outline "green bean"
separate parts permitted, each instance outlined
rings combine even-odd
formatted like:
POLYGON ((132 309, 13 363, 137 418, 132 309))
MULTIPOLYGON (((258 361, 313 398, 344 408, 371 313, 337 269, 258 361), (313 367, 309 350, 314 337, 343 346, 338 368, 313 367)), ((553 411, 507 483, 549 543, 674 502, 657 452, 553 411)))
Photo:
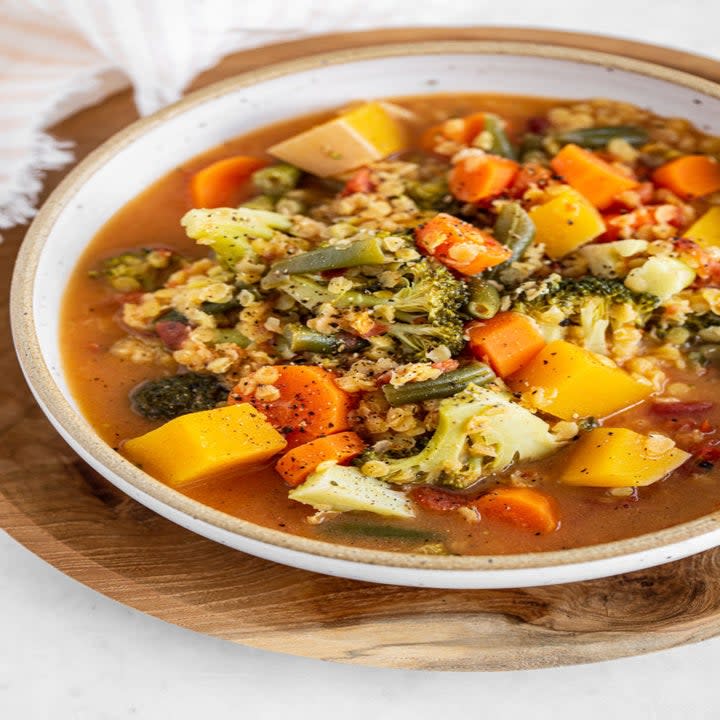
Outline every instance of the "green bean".
POLYGON ((488 282, 480 278, 470 278, 467 284, 468 286, 470 297, 466 307, 468 312, 472 317, 480 319, 489 319, 495 316, 499 310, 501 302, 500 294, 496 288, 488 282))
POLYGON ((706 344, 698 346, 697 351, 700 355, 701 358, 704 363, 715 364, 720 363, 720 345, 716 344, 706 344))
POLYGON ((495 375, 489 367, 482 363, 476 362, 462 368, 444 373, 435 379, 416 382, 410 382, 398 387, 387 384, 383 385, 383 393, 389 404, 393 407, 406 404, 449 397, 458 393, 470 384, 483 385, 488 383, 494 379, 495 375))
POLYGON ((407 183, 406 192, 417 204, 422 209, 437 209, 449 192, 447 180, 442 176, 433 180, 424 182, 418 181, 410 181, 407 183))
POLYGON ((233 298, 227 302, 221 303, 206 301, 201 303, 200 308, 203 312, 212 315, 227 313, 240 307, 240 302, 235 298, 233 298))
POLYGON ((549 162, 549 157, 546 149, 544 145, 544 136, 533 133, 526 133, 522 140, 519 150, 519 154, 520 162, 524 163, 533 162, 545 165, 549 162))
POLYGON ((516 159, 516 153, 505 132, 502 121, 495 114, 485 113, 485 125, 484 130, 489 134, 492 139, 491 146, 487 149, 490 153, 511 159, 516 159))
POLYGON ((371 523, 349 522, 336 522, 326 523, 319 526, 323 532, 329 535, 352 535, 376 538, 383 538, 421 542, 438 541, 442 539, 440 535, 434 531, 403 527, 395 525, 382 525, 371 523))
POLYGON ((326 335, 312 330, 300 324, 292 324, 286 326, 283 332, 283 337, 285 341, 285 346, 293 353, 308 352, 322 354, 332 354, 338 351, 342 345, 342 340, 336 335, 326 335))
POLYGON ((271 197, 267 195, 258 195, 243 203, 239 207, 269 211, 275 211, 275 200, 271 197))
MULTIPOLYGON (((271 278, 270 285, 275 281, 280 281, 287 275, 315 273, 364 265, 373 265, 385 263, 386 259, 382 249, 381 240, 374 236, 366 236, 346 246, 333 246, 323 247, 301 253, 275 263, 271 266, 271 270, 266 279, 271 278)), ((265 281, 264 285, 269 286, 265 281)))
POLYGON ((532 242, 535 236, 535 227, 533 221, 519 203, 508 203, 502 209, 497 218, 494 228, 495 239, 510 249, 512 253, 510 258, 493 269, 490 275, 496 277, 512 263, 520 259, 532 242))
POLYGON ((189 324, 189 321, 185 315, 174 309, 170 309, 161 315, 156 318, 155 323, 162 322, 174 322, 181 323, 187 325, 189 324))
POLYGON ((219 328, 215 330, 215 335, 213 341, 214 344, 231 343, 235 344, 242 348, 250 346, 251 340, 243 334, 233 328, 219 328))
POLYGON ((302 173, 300 169, 287 163, 281 163, 266 167, 256 171, 252 175, 252 183, 260 192, 273 198, 281 196, 298 186, 302 173))
POLYGON ((576 129, 554 135, 556 141, 563 145, 572 143, 590 149, 601 149, 606 147, 611 140, 618 139, 624 140, 634 146, 640 146, 646 144, 649 138, 647 131, 641 127, 628 125, 619 125, 576 129))

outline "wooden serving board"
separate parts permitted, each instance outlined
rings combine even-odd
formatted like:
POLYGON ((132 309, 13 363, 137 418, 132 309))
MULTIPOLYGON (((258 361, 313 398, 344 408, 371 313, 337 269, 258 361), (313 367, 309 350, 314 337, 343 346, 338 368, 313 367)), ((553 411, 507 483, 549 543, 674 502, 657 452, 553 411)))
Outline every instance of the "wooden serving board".
MULTIPOLYGON (((180 626, 259 648, 348 663, 434 670, 510 670, 589 662, 658 650, 710 637, 720 632, 720 549, 654 569, 597 581, 532 589, 496 591, 446 591, 384 586, 338 579, 281 566, 228 549, 178 527, 125 496, 81 461, 50 427, 27 389, 13 354, 9 328, 7 296, 13 261, 26 227, 7 232, 0 248, 0 398, 0 526, 26 547, 68 575, 118 601, 180 626)), ((197 80, 196 87, 252 68, 313 53, 364 45, 422 40, 459 39, 534 41, 617 53, 674 67, 720 81, 720 64, 696 56, 616 39, 547 31, 465 28, 393 30, 326 36, 271 46, 231 56, 197 80)), ((78 160, 137 116, 129 92, 123 92, 58 124, 54 135, 75 142, 78 160)), ((60 181, 62 172, 47 177, 46 193, 60 181)))

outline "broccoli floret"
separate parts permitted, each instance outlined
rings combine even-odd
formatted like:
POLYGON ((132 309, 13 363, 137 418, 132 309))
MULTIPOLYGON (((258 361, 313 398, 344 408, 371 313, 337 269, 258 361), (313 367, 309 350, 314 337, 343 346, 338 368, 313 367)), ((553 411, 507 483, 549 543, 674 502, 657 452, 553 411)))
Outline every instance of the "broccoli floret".
POLYGON ((567 327, 576 326, 580 328, 585 347, 594 352, 607 355, 606 332, 613 327, 614 320, 612 310, 624 305, 630 309, 630 316, 635 326, 644 327, 661 300, 650 293, 631 291, 622 280, 589 276, 578 278, 565 278, 555 275, 539 283, 520 286, 512 303, 512 309, 528 315, 536 320, 547 341, 564 337, 567 327))
POLYGON ((388 482, 402 484, 437 484, 460 488, 467 488, 489 473, 501 471, 516 461, 539 459, 559 449, 560 444, 550 432, 547 423, 499 392, 471 384, 466 390, 440 402, 438 424, 434 434, 423 450, 412 456, 399 459, 390 459, 373 454, 372 459, 382 459, 389 471, 381 478, 388 482))
POLYGON ((90 272, 90 277, 103 278, 116 290, 120 292, 134 292, 138 291, 151 292, 162 287, 169 275, 181 266, 184 260, 170 249, 143 249, 134 251, 125 252, 105 260, 99 269, 90 272))
POLYGON ((278 213, 262 210, 243 207, 236 208, 193 209, 186 213, 181 220, 181 225, 185 228, 187 235, 199 244, 210 246, 214 251, 220 263, 231 270, 243 257, 255 255, 250 242, 258 239, 267 240, 272 238, 275 230, 286 231, 291 228, 291 221, 285 216, 278 213))
POLYGON ((441 344, 446 344, 454 355, 464 348, 462 310, 468 300, 468 289, 464 282, 455 278, 446 267, 430 259, 423 259, 408 265, 404 269, 404 283, 399 289, 384 290, 368 284, 364 288, 356 287, 341 294, 331 294, 327 285, 305 275, 295 275, 285 278, 279 288, 309 310, 314 310, 326 302, 338 308, 365 308, 375 311, 380 322, 389 322, 387 333, 398 340, 400 349, 410 356, 425 359, 426 353, 441 344), (392 317, 396 322, 387 319, 392 317))
POLYGON ((455 278, 445 266, 433 260, 423 259, 407 267, 406 275, 406 285, 400 289, 387 293, 387 297, 376 294, 378 300, 374 307, 384 305, 392 307, 397 317, 400 314, 427 317, 431 324, 446 324, 448 320, 456 318, 469 299, 468 288, 464 282, 455 278))
POLYGON ((136 387, 130 394, 131 407, 136 413, 150 420, 169 420, 188 413, 211 409, 227 399, 228 389, 213 375, 191 372, 147 381, 136 387))
POLYGON ((399 350, 410 358, 419 361, 426 360, 429 352, 441 345, 445 345, 453 356, 460 353, 465 345, 463 321, 459 318, 449 316, 432 324, 402 323, 393 322, 389 327, 386 333, 399 342, 399 350))

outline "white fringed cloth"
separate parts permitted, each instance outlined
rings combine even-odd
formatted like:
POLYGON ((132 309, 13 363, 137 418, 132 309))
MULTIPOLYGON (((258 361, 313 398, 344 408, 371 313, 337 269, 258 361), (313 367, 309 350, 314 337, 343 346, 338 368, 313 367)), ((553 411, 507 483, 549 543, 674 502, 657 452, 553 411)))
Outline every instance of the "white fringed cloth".
POLYGON ((61 168, 72 160, 72 146, 49 137, 43 130, 73 112, 131 84, 139 111, 144 116, 179 98, 195 76, 230 52, 311 34, 394 25, 467 25, 481 22, 486 13, 475 0, 415 2, 408 0, 187 0, 0 0, 0 230, 26 221, 33 217, 45 170, 61 168))

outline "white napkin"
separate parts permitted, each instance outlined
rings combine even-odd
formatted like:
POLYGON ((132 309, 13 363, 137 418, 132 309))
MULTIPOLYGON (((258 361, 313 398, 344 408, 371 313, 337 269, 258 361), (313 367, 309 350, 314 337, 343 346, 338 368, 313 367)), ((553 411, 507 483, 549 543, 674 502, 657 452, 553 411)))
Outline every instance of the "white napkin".
MULTIPOLYGON (((604 0, 612 12, 598 13, 596 0, 574 0, 572 4, 555 2, 562 12, 549 12, 546 4, 521 0, 371 0, 0 0, 0 229, 28 220, 34 214, 44 170, 60 168, 72 159, 72 148, 50 138, 43 129, 65 116, 132 83, 139 112, 146 114, 178 99, 195 76, 230 52, 310 34, 365 29, 381 26, 462 25, 495 25, 556 26, 610 33, 625 32, 628 26, 617 27, 627 0, 604 0)), ((705 0, 687 0, 682 5, 669 0, 657 0, 651 17, 643 22, 644 39, 673 42, 691 5, 706 7, 705 0)), ((713 50, 716 37, 709 32, 700 38, 691 23, 692 45, 698 51, 713 50)))
MULTIPOLYGON (((331 3, 314 0, 103 0, 0 0, 0 230, 32 218, 45 170, 60 168, 72 160, 72 148, 46 135, 42 130, 70 113, 95 102, 131 83, 140 114, 146 114, 178 99, 193 78, 229 52, 308 34, 372 26, 390 22, 408 23, 406 15, 399 8, 413 5, 397 0, 337 0, 331 3)), ((440 12, 439 4, 431 3, 424 12, 427 23, 459 16, 440 12)), ((468 5, 460 2, 458 10, 468 5)))

